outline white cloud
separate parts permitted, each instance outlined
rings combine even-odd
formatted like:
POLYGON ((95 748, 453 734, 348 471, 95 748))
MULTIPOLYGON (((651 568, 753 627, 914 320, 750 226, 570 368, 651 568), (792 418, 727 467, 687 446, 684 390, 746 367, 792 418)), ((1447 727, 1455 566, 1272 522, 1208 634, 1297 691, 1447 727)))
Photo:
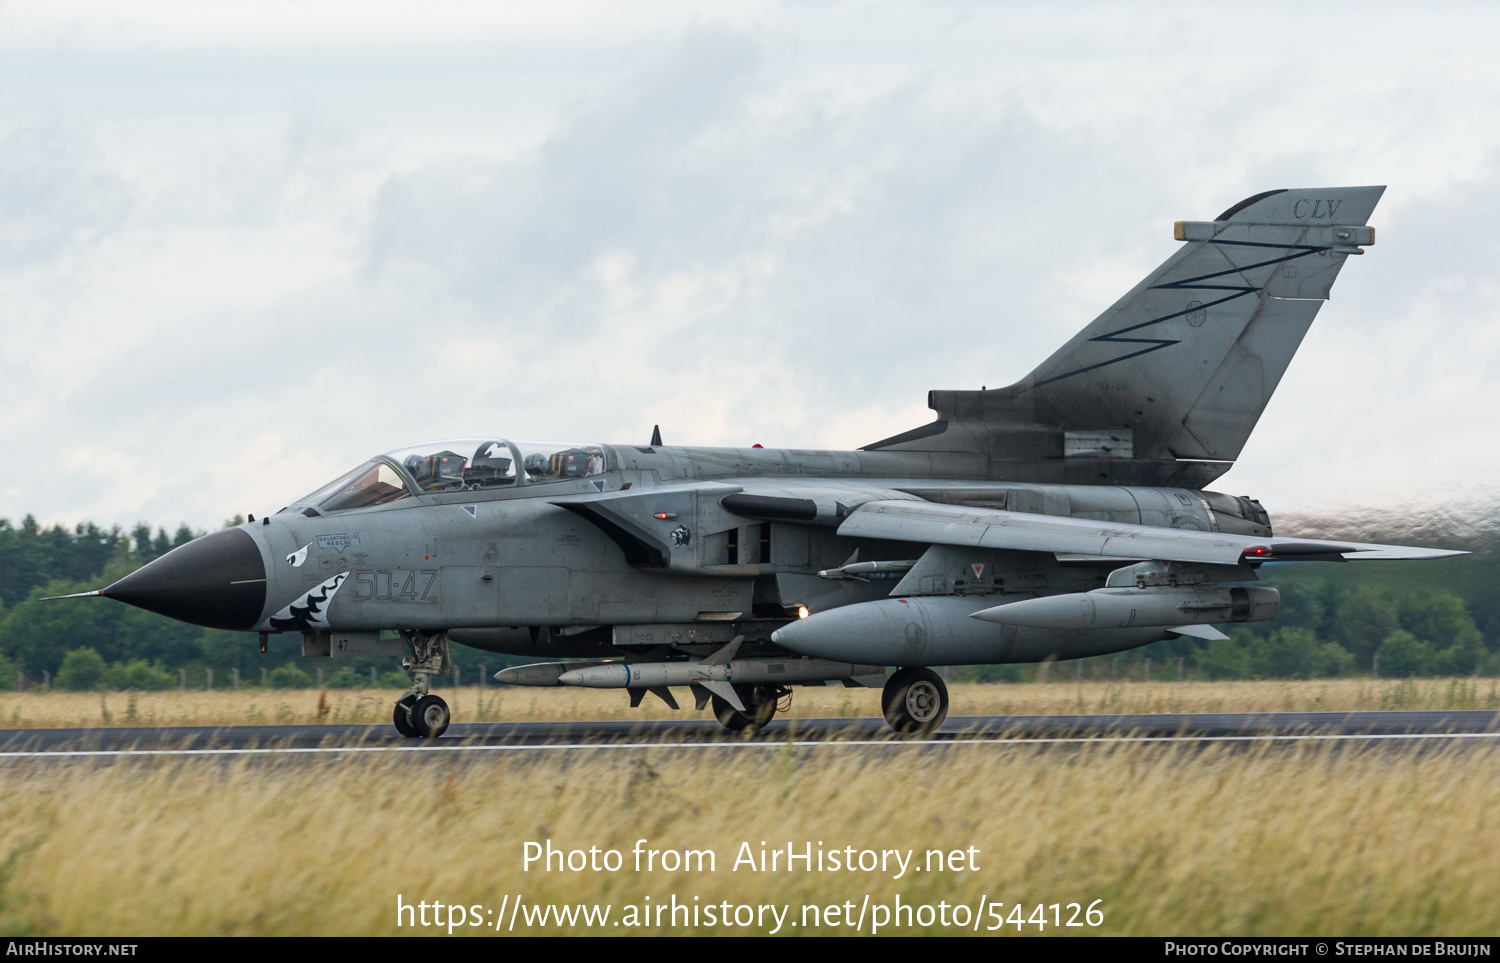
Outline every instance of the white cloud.
POLYGON ((67 474, 14 472, 0 484, 0 516, 210 525, 235 512, 272 510, 367 455, 418 438, 489 434, 643 442, 655 422, 673 443, 852 447, 918 424, 927 388, 998 386, 1021 376, 1172 251, 1171 220, 1206 216, 1267 187, 1388 182, 1376 247, 1348 267, 1226 487, 1281 505, 1396 499, 1500 468, 1475 414, 1500 408, 1500 359, 1491 215, 1500 212, 1500 72, 1484 44, 1496 14, 1395 5, 1263 8, 1252 25, 1230 8, 847 4, 717 7, 712 17, 670 5, 541 8, 324 6, 267 17, 258 6, 7 5, 0 17, 0 202, 0 443, 10 465, 65 451, 67 474))

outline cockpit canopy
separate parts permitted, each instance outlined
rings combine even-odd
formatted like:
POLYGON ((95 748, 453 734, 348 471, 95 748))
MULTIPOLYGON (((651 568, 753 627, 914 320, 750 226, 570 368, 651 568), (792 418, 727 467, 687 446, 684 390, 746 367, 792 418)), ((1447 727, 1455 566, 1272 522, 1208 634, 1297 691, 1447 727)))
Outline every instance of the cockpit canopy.
POLYGON ((325 513, 373 506, 420 494, 503 488, 554 482, 600 474, 606 469, 604 449, 591 445, 485 439, 460 439, 419 444, 382 454, 298 501, 325 513))

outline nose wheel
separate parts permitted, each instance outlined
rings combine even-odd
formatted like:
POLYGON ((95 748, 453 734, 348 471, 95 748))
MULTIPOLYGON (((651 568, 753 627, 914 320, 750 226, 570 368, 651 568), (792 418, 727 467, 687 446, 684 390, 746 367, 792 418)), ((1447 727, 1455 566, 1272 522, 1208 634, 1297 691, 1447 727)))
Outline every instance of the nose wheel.
POLYGON ((446 702, 429 691, 431 676, 446 671, 451 664, 446 634, 424 635, 412 633, 405 636, 412 656, 403 661, 403 666, 411 675, 413 684, 396 703, 393 713, 393 722, 399 734, 411 738, 437 738, 445 732, 451 720, 451 712, 446 702))
POLYGON ((885 719, 897 733, 924 735, 937 729, 945 719, 949 704, 949 697, 943 679, 930 669, 913 667, 899 670, 888 679, 883 691, 882 706, 885 719))
POLYGON ((451 712, 446 702, 441 697, 429 694, 424 696, 409 695, 398 701, 394 709, 393 721, 400 735, 410 738, 437 738, 445 732, 451 720, 451 712))

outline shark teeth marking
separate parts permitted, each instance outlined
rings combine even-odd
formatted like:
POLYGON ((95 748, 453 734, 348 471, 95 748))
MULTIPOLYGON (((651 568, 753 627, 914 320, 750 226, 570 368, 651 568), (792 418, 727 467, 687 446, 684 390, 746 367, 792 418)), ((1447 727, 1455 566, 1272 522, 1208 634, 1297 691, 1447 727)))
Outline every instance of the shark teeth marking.
POLYGON ((270 624, 273 629, 282 631, 315 628, 328 628, 327 608, 334 596, 348 576, 348 572, 342 572, 326 580, 304 594, 271 617, 270 624))

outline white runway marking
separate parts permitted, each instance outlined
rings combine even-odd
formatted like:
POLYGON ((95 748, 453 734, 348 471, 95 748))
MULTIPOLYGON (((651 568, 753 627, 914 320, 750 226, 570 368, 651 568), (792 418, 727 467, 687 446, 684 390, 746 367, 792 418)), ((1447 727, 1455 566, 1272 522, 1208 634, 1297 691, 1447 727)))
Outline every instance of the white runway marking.
POLYGON ((1147 743, 1225 743, 1322 741, 1398 741, 1480 739, 1500 739, 1500 732, 1468 732, 1456 733, 1374 734, 1278 734, 1235 736, 1070 737, 889 740, 843 740, 735 742, 573 743, 526 745, 450 745, 434 744, 389 746, 257 748, 21 751, 0 751, 0 759, 15 758, 302 755, 381 753, 597 751, 659 749, 761 749, 874 747, 897 748, 917 746, 1012 746, 1147 743))

